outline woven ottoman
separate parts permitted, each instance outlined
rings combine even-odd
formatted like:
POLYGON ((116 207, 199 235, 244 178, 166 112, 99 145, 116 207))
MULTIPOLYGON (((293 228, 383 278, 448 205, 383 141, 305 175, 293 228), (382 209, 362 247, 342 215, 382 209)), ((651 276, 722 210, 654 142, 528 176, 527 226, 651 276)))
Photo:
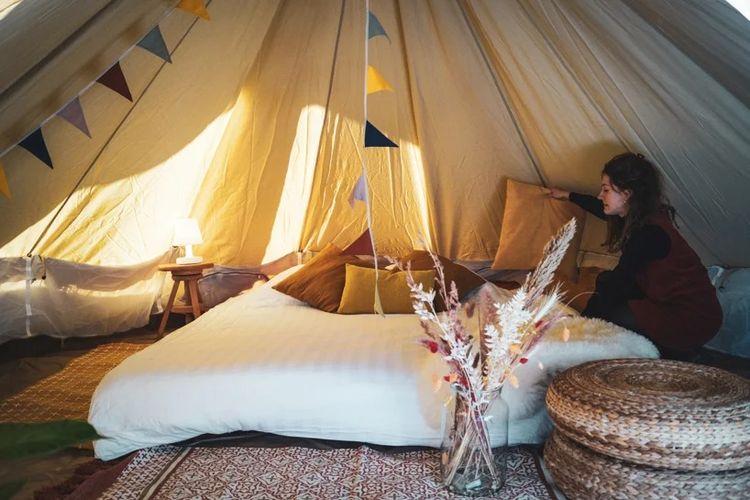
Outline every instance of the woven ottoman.
POLYGON ((545 457, 554 478, 564 493, 572 498, 612 497, 635 498, 678 496, 711 498, 740 497, 750 491, 750 381, 720 369, 684 362, 642 359, 624 359, 588 362, 559 374, 550 385, 545 399, 555 430, 545 446, 545 457))

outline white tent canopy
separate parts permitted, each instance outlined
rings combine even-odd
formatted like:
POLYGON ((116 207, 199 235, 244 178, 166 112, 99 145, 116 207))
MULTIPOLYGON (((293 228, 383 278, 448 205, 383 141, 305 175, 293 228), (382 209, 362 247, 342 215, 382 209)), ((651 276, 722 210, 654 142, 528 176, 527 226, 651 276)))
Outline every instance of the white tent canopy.
MULTIPOLYGON (((173 221, 189 215, 198 219, 205 239, 199 253, 217 263, 253 267, 298 251, 316 251, 330 241, 345 246, 366 228, 365 207, 347 202, 366 160, 373 216, 373 229, 379 253, 392 253, 419 245, 420 236, 438 253, 461 260, 488 261, 495 255, 501 225, 506 178, 595 193, 603 161, 624 150, 640 151, 660 166, 682 231, 707 264, 750 267, 750 213, 746 197, 750 186, 750 23, 724 0, 502 0, 371 0, 369 6, 389 35, 365 40, 365 1, 214 0, 207 4, 211 20, 201 20, 165 1, 10 2, 0 12, 0 152, 11 198, 0 197, 0 258, 17 259, 29 253, 68 262, 113 267, 150 263, 169 250, 173 221), (134 99, 132 103, 100 85, 88 85, 124 54, 120 62, 134 99), (171 54, 172 65, 139 48, 127 51, 158 23, 171 54), (55 167, 50 168, 16 144, 40 124, 55 167), (89 138, 54 114, 78 94, 93 138, 89 138), (369 62, 394 89, 369 95, 365 114, 365 47, 369 62), (363 149, 365 118, 400 148, 363 149)), ((25 318, 25 281, 6 282, 6 303, 25 318)), ((585 239, 584 250, 600 251, 600 226, 585 239)), ((142 323, 154 300, 134 300, 142 323)), ((155 299, 159 285, 143 287, 155 299)))

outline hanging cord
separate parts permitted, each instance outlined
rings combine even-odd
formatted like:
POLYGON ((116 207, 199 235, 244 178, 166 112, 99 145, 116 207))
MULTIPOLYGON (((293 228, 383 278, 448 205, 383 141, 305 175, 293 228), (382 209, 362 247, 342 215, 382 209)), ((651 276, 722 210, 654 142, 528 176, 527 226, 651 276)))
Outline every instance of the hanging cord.
MULTIPOLYGON (((362 157, 362 174, 365 180, 365 198, 366 214, 368 229, 374 259, 375 276, 374 299, 373 307, 376 313, 384 316, 378 288, 378 260, 372 221, 373 219, 372 214, 370 194, 367 166, 367 155, 365 146, 362 157)), ((369 6, 369 0, 365 0, 365 13, 364 66, 364 93, 363 105, 365 122, 363 130, 363 145, 368 115, 368 95, 367 91, 368 75, 369 53, 369 15, 370 11, 369 6)))
POLYGON ((480 54, 492 76, 497 90, 500 95, 503 102, 511 117, 512 122, 536 173, 540 183, 547 185, 540 168, 538 160, 534 154, 532 149, 522 128, 516 111, 506 94, 501 80, 495 68, 491 63, 480 39, 480 35, 477 31, 476 24, 477 19, 475 15, 472 11, 470 20, 464 1, 458 1, 458 5, 461 11, 465 21, 471 32, 480 54))
MULTIPOLYGON (((72 196, 77 190, 85 178, 89 173, 100 157, 107 148, 117 133, 127 120, 167 63, 164 60, 161 65, 144 89, 142 93, 137 97, 128 111, 107 139, 100 150, 93 159, 70 192, 65 198, 53 216, 42 231, 26 255, 31 257, 35 249, 47 233, 72 196)), ((170 57, 177 50, 185 38, 191 31, 199 18, 196 17, 170 53, 170 57)), ((155 25, 157 26, 170 14, 174 12, 174 8, 155 25)), ((137 44, 124 53, 118 61, 127 55, 137 44)), ((205 4, 210 6, 211 0, 210 0, 205 4)), ((81 91, 82 94, 88 87, 81 91)), ((91 85, 97 81, 95 80, 91 85)))

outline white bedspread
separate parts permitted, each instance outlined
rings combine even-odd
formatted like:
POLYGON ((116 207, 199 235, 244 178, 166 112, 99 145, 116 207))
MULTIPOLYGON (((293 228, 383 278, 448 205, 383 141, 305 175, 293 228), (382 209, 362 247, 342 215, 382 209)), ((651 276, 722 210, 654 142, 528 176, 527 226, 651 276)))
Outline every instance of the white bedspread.
MULTIPOLYGON (((93 396, 88 420, 104 438, 95 442, 96 457, 107 460, 136 449, 184 440, 204 433, 219 434, 242 430, 258 430, 284 435, 398 445, 440 446, 441 418, 448 393, 446 386, 434 393, 432 377, 446 373, 441 359, 417 344, 422 333, 415 315, 339 315, 321 312, 270 288, 280 277, 257 289, 225 302, 169 336, 129 358, 104 377, 93 396)), ((587 360, 620 357, 656 357, 656 350, 646 339, 603 322, 575 318, 566 320, 574 338, 564 344, 556 333, 537 347, 530 362, 518 369, 519 389, 506 389, 503 396, 511 405, 511 442, 542 442, 548 429, 543 399, 549 378, 560 370, 587 360)))

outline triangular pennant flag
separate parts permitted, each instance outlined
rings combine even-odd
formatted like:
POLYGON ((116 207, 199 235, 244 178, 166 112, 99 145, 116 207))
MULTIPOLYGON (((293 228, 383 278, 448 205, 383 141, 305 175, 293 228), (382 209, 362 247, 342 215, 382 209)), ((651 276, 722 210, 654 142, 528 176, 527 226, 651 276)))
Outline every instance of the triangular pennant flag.
POLYGON ((362 201, 366 201, 367 189, 367 182, 365 176, 361 175, 358 179, 348 199, 349 204, 353 208, 356 200, 362 201))
POLYGON ((131 101, 133 100, 126 80, 121 68, 119 61, 100 77, 97 81, 131 101))
POLYGON ((368 121, 366 122, 365 139, 365 147, 398 147, 398 145, 393 142, 383 134, 375 127, 368 121))
POLYGON ((367 72, 367 95, 383 90, 384 91, 395 91, 392 87, 378 71, 372 66, 368 65, 367 72))
POLYGON ((373 248, 369 229, 366 229, 363 234, 359 237, 341 252, 340 255, 374 255, 375 253, 373 248))
POLYGON ((382 25, 374 14, 370 10, 369 15, 369 20, 368 39, 381 35, 385 36, 390 42, 390 38, 384 29, 382 25))
POLYGON ((2 163, 0 163, 0 191, 6 198, 11 199, 11 194, 7 180, 2 163))
POLYGON ((179 4, 176 7, 189 12, 206 20, 210 20, 210 17, 206 8, 204 0, 180 0, 179 4))
POLYGON ((39 128, 33 132, 19 143, 18 145, 27 150, 51 168, 53 168, 53 166, 51 158, 45 143, 41 128, 39 128))
POLYGON ((71 101, 61 110, 56 114, 76 127, 90 138, 91 136, 80 102, 79 97, 76 97, 71 101))
POLYGON ((136 45, 145 49, 166 61, 166 62, 171 63, 171 59, 170 54, 158 25, 157 25, 136 45))

